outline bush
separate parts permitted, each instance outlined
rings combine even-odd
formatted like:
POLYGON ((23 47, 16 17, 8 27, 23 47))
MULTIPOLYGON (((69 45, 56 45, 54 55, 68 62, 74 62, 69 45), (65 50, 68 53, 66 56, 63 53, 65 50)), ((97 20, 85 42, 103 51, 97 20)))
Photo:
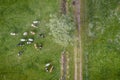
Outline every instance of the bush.
POLYGON ((46 25, 48 26, 50 31, 50 35, 52 35, 54 41, 60 45, 65 46, 63 47, 67 47, 68 44, 72 44, 73 40, 73 36, 72 32, 73 34, 75 27, 74 29, 75 26, 73 21, 71 17, 64 15, 60 16, 62 17, 58 17, 55 15, 50 15, 50 19, 48 24, 46 25))

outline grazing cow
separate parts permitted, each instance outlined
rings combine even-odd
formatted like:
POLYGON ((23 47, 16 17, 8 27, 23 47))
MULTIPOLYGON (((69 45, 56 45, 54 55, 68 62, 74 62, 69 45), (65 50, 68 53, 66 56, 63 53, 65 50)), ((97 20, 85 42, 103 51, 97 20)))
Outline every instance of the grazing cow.
POLYGON ((24 32, 23 35, 26 36, 28 35, 28 32, 24 32))
POLYGON ((53 66, 51 63, 47 63, 45 66, 46 73, 47 72, 52 72, 54 67, 53 66))
POLYGON ((18 54, 18 56, 22 55, 24 51, 19 51, 18 54))
POLYGON ((39 44, 38 47, 40 49, 44 46, 41 44, 39 44))
POLYGON ((46 37, 45 36, 45 35, 41 33, 38 35, 42 38, 46 37))
POLYGON ((33 42, 27 41, 27 44, 31 44, 33 42))
POLYGON ((38 24, 40 22, 38 21, 33 21, 34 24, 38 24))
POLYGON ((42 44, 34 44, 35 49, 40 49, 44 46, 42 44))
POLYGON ((33 21, 33 23, 31 25, 32 27, 37 28, 37 27, 39 23, 39 21, 33 21))
POLYGON ((16 33, 12 32, 9 34, 13 36, 18 35, 16 33))
POLYGON ((20 42, 16 45, 19 46, 24 46, 26 44, 24 42, 20 42))
POLYGON ((33 35, 35 35, 35 32, 31 31, 29 32, 33 35))
POLYGON ((29 38, 28 41, 33 42, 35 40, 33 38, 29 38))
POLYGON ((25 42, 27 40, 23 38, 19 40, 22 42, 25 42))

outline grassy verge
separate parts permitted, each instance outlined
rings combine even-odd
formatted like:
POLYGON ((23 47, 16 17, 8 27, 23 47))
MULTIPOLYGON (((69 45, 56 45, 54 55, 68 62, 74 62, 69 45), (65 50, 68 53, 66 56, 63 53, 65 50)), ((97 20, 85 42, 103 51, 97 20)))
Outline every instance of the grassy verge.
POLYGON ((86 27, 84 27, 83 32, 84 51, 84 60, 86 60, 85 58, 87 57, 87 61, 84 62, 84 80, 119 80, 120 78, 120 53, 120 48, 119 50, 120 44, 119 46, 120 40, 119 36, 120 32, 120 26, 119 28, 120 22, 120 11, 119 0, 86 0, 86 10, 87 20, 86 27), (86 67, 87 65, 87 69, 86 67))

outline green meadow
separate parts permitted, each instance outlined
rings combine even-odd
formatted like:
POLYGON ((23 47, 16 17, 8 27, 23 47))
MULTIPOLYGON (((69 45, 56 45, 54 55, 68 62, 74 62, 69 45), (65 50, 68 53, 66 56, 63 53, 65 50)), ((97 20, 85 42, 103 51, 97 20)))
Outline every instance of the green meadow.
POLYGON ((120 1, 118 0, 86 0, 85 11, 85 17, 86 19, 85 26, 83 29, 82 39, 83 41, 83 45, 84 63, 84 70, 83 68, 84 74, 84 80, 119 80, 120 78, 120 1))
POLYGON ((50 13, 51 14, 58 12, 59 5, 58 1, 54 0, 0 0, 0 46, 1 44, 0 51, 0 80, 58 80, 60 76, 60 54, 62 50, 62 47, 61 47, 52 41, 51 36, 48 35, 49 30, 46 27, 46 25, 49 20, 50 13), (25 32, 29 32, 31 31, 35 31, 35 35, 32 35, 28 34, 28 36, 26 38, 34 38, 34 42, 31 44, 26 44, 23 46, 17 46, 17 44, 21 41, 19 40, 26 37, 23 36, 24 31, 25 32), (45 71, 45 66, 47 63, 51 63, 54 67, 53 71, 51 73, 45 71), (38 28, 35 28, 31 27, 32 22, 34 21, 37 20, 39 21, 38 28), (42 49, 38 50, 37 51, 34 47, 34 43, 42 44, 42 49), (39 37, 39 34, 43 33, 45 37, 43 38, 39 37), (14 31, 17 35, 13 36, 9 34, 14 31), (19 50, 24 52, 19 56, 18 55, 19 50))
MULTIPOLYGON (((64 49, 64 48, 53 41, 52 36, 49 35, 50 29, 49 31, 48 25, 46 26, 49 22, 51 13, 52 15, 56 14, 60 16, 59 11, 60 13, 60 1, 58 0, 0 0, 0 80, 59 80, 60 78, 60 65, 61 67, 60 61, 61 53, 64 49), (20 39, 25 39, 23 38, 27 39, 32 38, 34 41, 30 44, 26 44, 26 42, 23 46, 19 46, 20 39), (52 72, 48 72, 45 70, 45 66, 48 62, 52 64, 54 68, 53 68, 52 72), (31 25, 35 20, 39 21, 37 28, 32 27, 31 25), (35 44, 42 44, 42 48, 41 49, 37 49, 35 48, 35 44), (28 32, 28 35, 26 36, 23 35, 24 32, 28 32), (36 33, 33 36, 30 32, 32 31, 36 33), (44 34, 44 37, 41 37, 40 34, 44 34), (16 35, 11 35, 11 33, 16 33, 16 35), (20 51, 21 51, 21 55, 18 55, 20 51)), ((118 0, 85 0, 85 5, 83 5, 85 9, 84 12, 85 18, 84 16, 85 23, 84 21, 84 26, 82 26, 82 35, 81 33, 82 38, 83 60, 83 80, 119 80, 120 78, 120 1, 118 0)), ((69 53, 69 57, 70 61, 69 66, 69 76, 70 76, 69 80, 74 80, 74 51, 73 47, 75 47, 69 45, 66 49, 69 53)), ((73 5, 69 5, 71 9, 71 7, 73 5)), ((69 12, 70 15, 73 12, 69 12)), ((74 33, 73 31, 72 34, 74 33)))

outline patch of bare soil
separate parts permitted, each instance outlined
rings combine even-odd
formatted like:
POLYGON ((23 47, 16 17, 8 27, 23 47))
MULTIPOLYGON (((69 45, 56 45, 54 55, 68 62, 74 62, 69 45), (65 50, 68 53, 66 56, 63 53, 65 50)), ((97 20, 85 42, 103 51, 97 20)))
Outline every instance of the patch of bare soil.
POLYGON ((62 52, 61 57, 61 76, 60 80, 69 80, 69 53, 67 52, 62 52))

